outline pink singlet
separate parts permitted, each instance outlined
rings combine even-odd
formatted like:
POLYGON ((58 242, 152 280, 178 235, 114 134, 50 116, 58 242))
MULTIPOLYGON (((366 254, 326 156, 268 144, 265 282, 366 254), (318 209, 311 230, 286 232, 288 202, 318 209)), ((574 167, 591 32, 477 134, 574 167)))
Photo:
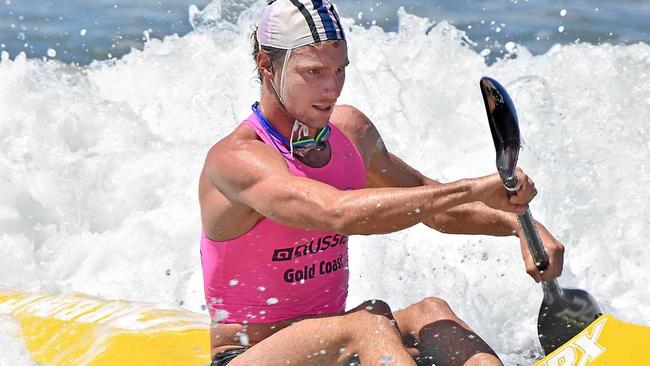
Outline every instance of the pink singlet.
MULTIPOLYGON (((224 323, 269 323, 302 317, 338 313, 344 311, 347 294, 349 273, 348 266, 347 236, 331 232, 312 231, 286 226, 264 217, 248 232, 234 239, 223 241, 213 241, 202 234, 201 243, 201 253, 206 301, 212 320, 224 323)), ((332 132, 328 140, 331 148, 331 160, 322 168, 313 168, 288 155, 284 155, 289 171, 294 175, 324 182, 341 190, 359 189, 365 187, 365 164, 355 146, 331 121, 332 132)), ((242 122, 251 127, 266 144, 275 146, 254 113, 242 122)))

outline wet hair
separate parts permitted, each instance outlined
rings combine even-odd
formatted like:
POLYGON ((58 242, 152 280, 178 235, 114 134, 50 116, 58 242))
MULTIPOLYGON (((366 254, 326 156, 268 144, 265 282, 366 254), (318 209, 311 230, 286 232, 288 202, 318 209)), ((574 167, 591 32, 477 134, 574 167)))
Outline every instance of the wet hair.
MULTIPOLYGON (((265 53, 270 56, 271 62, 271 69, 275 70, 277 65, 278 72, 281 67, 281 64, 284 58, 287 51, 283 49, 267 46, 261 46, 261 52, 265 53)), ((253 31, 251 38, 253 43, 253 48, 252 52, 253 60, 255 64, 255 69, 257 72, 257 78, 261 85, 263 80, 262 73, 257 64, 257 56, 260 52, 260 46, 257 39, 257 27, 253 31)))

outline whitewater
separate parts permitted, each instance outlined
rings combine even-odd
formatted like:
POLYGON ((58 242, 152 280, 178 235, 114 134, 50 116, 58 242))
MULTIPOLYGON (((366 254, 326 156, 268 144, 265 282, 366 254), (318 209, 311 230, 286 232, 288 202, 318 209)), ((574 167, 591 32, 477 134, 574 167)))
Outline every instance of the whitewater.
MULTIPOLYGON (((265 2, 257 2, 234 21, 223 16, 217 0, 201 10, 191 6, 189 17, 194 30, 186 35, 147 40, 142 51, 135 49, 120 59, 97 61, 82 67, 1 52, 0 69, 0 286, 38 293, 81 293, 104 298, 171 304, 205 314, 199 246, 201 228, 197 194, 198 178, 207 150, 250 114, 250 105, 260 97, 251 55, 250 33, 265 2)), ((352 18, 342 19, 347 29, 350 64, 340 104, 352 104, 369 116, 380 131, 389 150, 430 177, 446 182, 495 172, 494 151, 478 83, 481 76, 491 76, 505 85, 517 108, 524 144, 519 163, 535 181, 539 191, 530 211, 567 246, 562 286, 588 289, 604 310, 625 321, 650 326, 650 248, 645 241, 650 229, 650 146, 650 45, 643 43, 624 45, 576 43, 554 46, 543 55, 534 55, 521 45, 508 43, 506 55, 492 64, 470 47, 473 41, 448 22, 434 22, 399 10, 398 32, 356 25, 352 18)), ((525 272, 517 238, 443 235, 422 225, 390 235, 360 236, 350 238, 350 308, 365 300, 380 298, 396 310, 427 296, 440 296, 498 352, 507 365, 529 365, 542 353, 536 337, 536 320, 542 296, 541 289, 525 272)), ((16 319, 0 315, 0 365, 34 365, 22 340, 16 319)))

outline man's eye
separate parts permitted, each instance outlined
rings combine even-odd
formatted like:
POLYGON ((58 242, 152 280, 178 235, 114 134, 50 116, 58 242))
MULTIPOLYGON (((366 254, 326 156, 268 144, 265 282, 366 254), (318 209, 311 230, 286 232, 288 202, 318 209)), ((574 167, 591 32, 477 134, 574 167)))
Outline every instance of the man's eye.
POLYGON ((309 69, 308 72, 310 74, 315 75, 320 73, 320 70, 318 69, 309 69))
POLYGON ((345 67, 342 67, 338 69, 335 71, 339 74, 343 73, 344 71, 345 73, 345 67))

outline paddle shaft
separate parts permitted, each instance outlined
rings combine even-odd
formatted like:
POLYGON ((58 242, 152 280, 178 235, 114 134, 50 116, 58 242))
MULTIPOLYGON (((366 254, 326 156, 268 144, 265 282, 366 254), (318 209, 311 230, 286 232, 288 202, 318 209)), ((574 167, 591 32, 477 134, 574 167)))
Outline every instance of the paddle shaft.
MULTIPOLYGON (((523 231, 528 248, 532 256, 536 266, 539 271, 547 270, 549 261, 533 219, 532 215, 529 209, 522 215, 518 215, 518 222, 523 231)), ((515 189, 518 185, 518 180, 516 175, 509 177, 502 177, 503 182, 509 196, 516 195, 515 189)))
MULTIPOLYGON (((549 261, 533 219, 532 215, 529 209, 522 215, 518 215, 517 220, 522 230, 529 250, 536 266, 539 271, 545 271, 548 267, 549 261)), ((562 291, 556 279, 551 281, 542 283, 542 285, 545 297, 552 298, 557 296, 561 296, 562 291)), ((516 175, 502 180, 509 196, 516 195, 514 188, 518 186, 518 181, 516 175)))
POLYGON ((518 215, 518 220, 520 227, 521 227, 525 237, 527 245, 538 270, 545 271, 548 267, 548 257, 543 246, 533 219, 530 210, 528 210, 522 215, 518 215))

